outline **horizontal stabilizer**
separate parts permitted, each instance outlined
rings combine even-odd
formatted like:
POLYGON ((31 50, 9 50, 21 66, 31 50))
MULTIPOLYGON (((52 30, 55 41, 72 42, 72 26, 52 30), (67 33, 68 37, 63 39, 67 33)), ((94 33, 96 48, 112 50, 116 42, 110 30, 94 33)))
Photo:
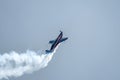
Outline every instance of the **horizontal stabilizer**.
POLYGON ((53 51, 49 50, 46 50, 46 54, 51 53, 53 51))

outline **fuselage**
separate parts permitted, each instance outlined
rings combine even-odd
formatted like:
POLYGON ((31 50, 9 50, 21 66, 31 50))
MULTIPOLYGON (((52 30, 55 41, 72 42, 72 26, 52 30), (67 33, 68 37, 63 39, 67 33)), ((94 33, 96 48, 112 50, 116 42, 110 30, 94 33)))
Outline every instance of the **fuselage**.
POLYGON ((52 45, 50 50, 53 51, 58 44, 59 44, 61 39, 62 39, 63 33, 64 32, 61 32, 55 41, 52 45))

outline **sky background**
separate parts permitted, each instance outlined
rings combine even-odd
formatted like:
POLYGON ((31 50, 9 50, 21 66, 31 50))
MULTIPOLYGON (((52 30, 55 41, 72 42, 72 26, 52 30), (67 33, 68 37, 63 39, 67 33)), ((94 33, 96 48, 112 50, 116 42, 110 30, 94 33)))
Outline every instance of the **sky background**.
POLYGON ((45 49, 49 49, 51 47, 48 43, 49 40, 51 40, 55 39, 58 35, 60 30, 64 31, 64 36, 70 37, 69 38, 66 42, 62 43, 57 51, 53 57, 53 58, 47 67, 38 71, 34 72, 31 74, 26 74, 20 77, 14 78, 16 77, 10 77, 10 80, 120 80, 120 1, 118 0, 0 0, 0 54, 4 54, 5 52, 9 52, 13 50, 17 52, 24 52, 28 49, 32 50, 37 51, 39 50, 43 52, 45 49))

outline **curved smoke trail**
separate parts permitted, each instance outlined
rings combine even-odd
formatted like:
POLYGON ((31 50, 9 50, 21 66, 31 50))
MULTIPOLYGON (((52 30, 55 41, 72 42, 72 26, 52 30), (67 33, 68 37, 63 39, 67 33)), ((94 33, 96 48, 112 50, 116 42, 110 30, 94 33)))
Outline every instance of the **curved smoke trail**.
POLYGON ((8 77, 17 77, 22 75, 26 73, 33 73, 31 72, 36 71, 47 66, 49 62, 52 58, 53 54, 57 51, 56 50, 55 48, 54 52, 47 54, 42 54, 40 55, 33 51, 27 50, 26 53, 22 53, 20 54, 14 51, 9 53, 10 54, 6 53, 2 55, 0 55, 0 79, 4 78, 8 79, 8 77))

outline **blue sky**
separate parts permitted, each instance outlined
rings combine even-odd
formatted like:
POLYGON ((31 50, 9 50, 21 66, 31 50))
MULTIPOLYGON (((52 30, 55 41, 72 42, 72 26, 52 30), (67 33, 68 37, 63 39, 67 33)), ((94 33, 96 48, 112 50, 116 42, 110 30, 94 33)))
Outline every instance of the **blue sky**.
POLYGON ((37 51, 40 50, 42 51, 46 49, 49 49, 50 45, 49 46, 48 41, 56 38, 59 33, 59 30, 62 30, 64 32, 64 36, 68 36, 69 40, 60 45, 52 60, 46 68, 42 69, 31 74, 26 74, 20 77, 15 78, 13 77, 9 79, 12 80, 48 80, 120 80, 120 63, 119 65, 120 57, 120 22, 120 9, 119 11, 120 5, 119 6, 120 2, 119 0, 44 0, 46 1, 40 0, 16 0, 1 0, 0 3, 0 53, 2 54, 14 50, 18 52, 24 52, 28 49, 37 51))

